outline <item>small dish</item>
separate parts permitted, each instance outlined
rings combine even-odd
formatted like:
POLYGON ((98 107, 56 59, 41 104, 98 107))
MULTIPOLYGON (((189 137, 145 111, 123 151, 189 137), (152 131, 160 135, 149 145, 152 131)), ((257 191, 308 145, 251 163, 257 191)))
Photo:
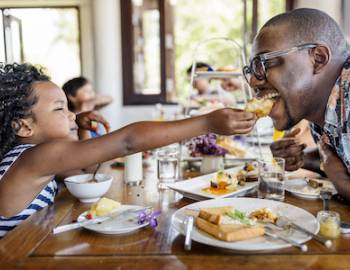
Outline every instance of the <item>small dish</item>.
POLYGON ((295 179, 291 180, 286 180, 284 184, 285 190, 289 192, 295 196, 305 199, 309 199, 313 200, 316 199, 320 199, 320 192, 322 188, 326 189, 331 191, 333 195, 337 194, 337 192, 334 186, 330 181, 317 179, 318 182, 322 183, 323 187, 314 188, 308 185, 307 181, 304 179, 295 179))
POLYGON ((82 175, 77 175, 69 177, 64 180, 66 186, 69 191, 73 196, 78 198, 81 202, 86 203, 90 203, 95 202, 108 191, 111 185, 113 178, 111 175, 103 174, 96 174, 96 182, 87 182, 93 178, 93 174, 84 174, 82 175))

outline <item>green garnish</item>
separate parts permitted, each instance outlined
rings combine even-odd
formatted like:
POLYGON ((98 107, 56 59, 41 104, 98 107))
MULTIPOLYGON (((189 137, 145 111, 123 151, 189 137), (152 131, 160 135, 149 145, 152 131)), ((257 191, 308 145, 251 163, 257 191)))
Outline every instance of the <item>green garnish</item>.
POLYGON ((232 211, 234 212, 229 212, 225 214, 227 215, 233 219, 236 220, 238 220, 240 223, 249 225, 250 224, 250 220, 249 219, 246 215, 246 214, 237 210, 232 211))

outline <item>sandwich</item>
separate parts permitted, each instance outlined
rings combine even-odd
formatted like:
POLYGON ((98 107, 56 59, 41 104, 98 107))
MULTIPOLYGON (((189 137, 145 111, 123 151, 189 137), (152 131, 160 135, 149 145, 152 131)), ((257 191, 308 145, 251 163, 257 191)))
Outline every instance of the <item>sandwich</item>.
POLYGON ((245 240, 255 238, 265 234, 264 227, 253 224, 251 220, 246 217, 245 214, 229 206, 230 207, 205 208, 201 209, 197 218, 196 219, 196 226, 203 231, 213 236, 218 239, 225 241, 231 242, 245 240))
POLYGON ((274 100, 269 98, 264 98, 256 99, 258 98, 253 98, 247 102, 246 109, 246 111, 250 112, 255 113, 258 118, 264 117, 268 115, 271 111, 274 103, 274 100))

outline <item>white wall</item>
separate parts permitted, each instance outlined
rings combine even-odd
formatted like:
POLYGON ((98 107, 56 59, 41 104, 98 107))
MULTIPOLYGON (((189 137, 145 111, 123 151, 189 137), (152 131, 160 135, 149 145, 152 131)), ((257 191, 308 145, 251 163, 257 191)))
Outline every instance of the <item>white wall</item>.
POLYGON ((93 26, 95 57, 95 85, 98 92, 110 95, 114 98, 114 102, 102 111, 111 124, 113 130, 121 125, 122 89, 122 70, 121 47, 120 14, 119 1, 111 0, 93 0, 92 4, 93 18, 93 26))
MULTIPOLYGON (((121 34, 120 1, 110 0, 93 0, 92 6, 94 26, 95 70, 95 85, 97 90, 101 93, 112 95, 115 101, 102 111, 105 116, 111 123, 112 129, 118 128, 127 124, 138 121, 151 120, 155 105, 145 106, 123 106, 122 62, 121 53, 121 34)), ((179 106, 164 106, 165 114, 179 111, 179 106)))
POLYGON ((341 24, 342 20, 342 5, 341 0, 296 0, 295 3, 295 8, 315 8, 323 11, 329 15, 334 19, 336 20, 338 24, 341 24))

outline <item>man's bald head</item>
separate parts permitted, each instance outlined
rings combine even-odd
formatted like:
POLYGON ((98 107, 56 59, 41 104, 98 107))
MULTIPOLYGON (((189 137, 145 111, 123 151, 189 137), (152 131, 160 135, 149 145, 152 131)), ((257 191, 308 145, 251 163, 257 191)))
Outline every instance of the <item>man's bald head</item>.
POLYGON ((325 44, 329 46, 333 55, 337 57, 347 57, 350 53, 349 46, 340 28, 334 20, 327 14, 317 9, 301 8, 285 13, 280 14, 270 19, 261 29, 256 39, 267 30, 274 27, 285 26, 288 30, 286 34, 291 46, 294 46, 306 43, 316 43, 325 44))

